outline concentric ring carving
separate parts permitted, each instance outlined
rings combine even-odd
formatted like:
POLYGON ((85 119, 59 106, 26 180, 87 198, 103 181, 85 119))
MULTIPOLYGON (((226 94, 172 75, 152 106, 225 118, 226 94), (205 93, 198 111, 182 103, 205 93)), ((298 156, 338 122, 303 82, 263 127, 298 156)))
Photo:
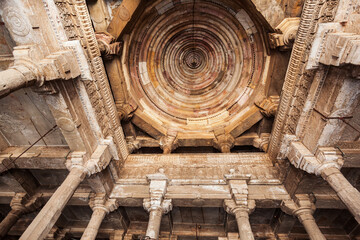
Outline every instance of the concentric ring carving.
POLYGON ((127 66, 130 72, 132 95, 138 100, 139 110, 158 120, 159 125, 173 127, 184 130, 195 129, 199 131, 213 129, 219 123, 229 122, 236 115, 249 105, 249 101, 253 101, 256 89, 259 84, 264 64, 264 49, 262 39, 253 21, 240 3, 233 1, 221 1, 199 0, 168 1, 157 1, 147 8, 138 21, 130 38, 130 46, 127 58, 127 66))

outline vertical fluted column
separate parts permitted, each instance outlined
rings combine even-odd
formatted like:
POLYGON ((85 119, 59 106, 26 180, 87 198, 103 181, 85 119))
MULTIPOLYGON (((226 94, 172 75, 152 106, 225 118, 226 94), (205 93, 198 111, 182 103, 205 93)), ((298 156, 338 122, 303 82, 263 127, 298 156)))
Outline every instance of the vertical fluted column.
POLYGON ((117 209, 117 205, 115 200, 108 200, 105 193, 100 193, 99 194, 93 195, 90 200, 89 204, 92 209, 93 209, 93 213, 89 222, 81 238, 81 240, 92 240, 96 239, 100 226, 103 220, 108 213, 117 209))
POLYGON ((0 239, 2 239, 8 233, 11 228, 23 214, 34 211, 39 207, 41 206, 41 202, 38 196, 33 196, 32 198, 28 198, 27 194, 25 193, 16 193, 11 202, 10 205, 12 209, 0 224, 0 239))
POLYGON ((162 170, 160 170, 159 173, 148 175, 147 178, 150 183, 149 189, 150 191, 150 198, 144 200, 143 205, 145 209, 149 212, 149 220, 146 233, 146 237, 150 239, 158 239, 159 237, 162 215, 168 213, 172 208, 172 204, 171 199, 164 199, 165 193, 166 193, 168 180, 162 170))
POLYGON ((338 168, 332 167, 328 168, 326 168, 322 170, 321 175, 335 191, 339 197, 348 208, 349 210, 354 216, 358 223, 360 223, 360 194, 358 190, 352 186, 349 182, 343 175, 338 168))
POLYGON ((282 202, 281 205, 281 210, 290 215, 296 216, 303 225, 311 240, 326 240, 326 239, 322 233, 317 225, 315 220, 313 216, 313 212, 315 211, 315 206, 309 197, 310 196, 304 195, 296 195, 296 197, 295 201, 291 200, 287 200, 282 202))
POLYGON ((254 240, 254 238, 249 219, 249 215, 253 210, 255 206, 254 202, 252 201, 248 201, 251 202, 252 207, 248 208, 250 207, 248 205, 244 205, 236 204, 236 202, 232 199, 227 199, 225 200, 224 201, 224 207, 227 212, 235 216, 237 222, 239 234, 241 240, 254 240))

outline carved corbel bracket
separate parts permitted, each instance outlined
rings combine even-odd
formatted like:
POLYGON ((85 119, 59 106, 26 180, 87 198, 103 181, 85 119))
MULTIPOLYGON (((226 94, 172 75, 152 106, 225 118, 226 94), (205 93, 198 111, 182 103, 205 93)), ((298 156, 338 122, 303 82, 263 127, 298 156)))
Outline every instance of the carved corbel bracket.
MULTIPOLYGON (((325 169, 331 168, 335 168, 339 169, 342 167, 343 161, 342 156, 338 154, 335 148, 319 148, 316 155, 312 154, 306 146, 299 141, 295 140, 296 141, 288 141, 289 145, 288 150, 286 155, 289 160, 295 167, 305 171, 312 174, 317 174, 315 175, 320 176, 325 169)), ((293 135, 289 135, 288 139, 296 139, 293 135)))
POLYGON ((213 141, 213 146, 217 149, 221 151, 223 153, 230 153, 231 148, 233 148, 235 143, 235 139, 234 138, 231 134, 225 133, 225 131, 223 128, 219 128, 214 130, 215 139, 213 141))
POLYGON ((116 105, 115 103, 119 116, 120 120, 124 120, 127 121, 131 119, 134 113, 138 107, 135 101, 134 101, 130 99, 128 103, 122 103, 116 102, 116 105))
MULTIPOLYGON (((0 96, 4 96, 20 88, 35 85, 40 88, 47 81, 62 79, 66 80, 78 77, 81 73, 74 52, 71 50, 64 50, 56 52, 46 56, 39 45, 25 45, 15 47, 13 52, 14 58, 14 65, 6 70, 1 72, 0 77, 0 96)), ((56 89, 50 87, 45 92, 56 92, 56 89)))
POLYGON ((260 136, 260 137, 255 138, 253 142, 253 146, 260 149, 261 150, 265 152, 267 151, 270 139, 270 134, 268 133, 262 133, 260 136))
POLYGON ((280 47, 280 50, 287 50, 291 49, 295 39, 300 22, 300 18, 285 18, 275 29, 276 33, 270 33, 269 35, 271 48, 276 49, 274 48, 280 47))
POLYGON ((173 130, 168 130, 166 135, 161 137, 159 141, 160 147, 163 151, 164 154, 169 154, 177 148, 178 146, 177 131, 173 130))
POLYGON ((164 173, 163 169, 159 169, 159 172, 154 174, 147 175, 147 179, 150 184, 149 187, 150 198, 146 199, 144 199, 144 204, 143 202, 144 207, 147 211, 161 209, 164 214, 172 209, 171 200, 171 199, 164 200, 164 197, 166 193, 167 189, 168 182, 169 180, 164 173))
POLYGON ((15 211, 20 213, 21 214, 33 212, 40 208, 44 203, 42 198, 42 194, 37 194, 31 197, 29 196, 25 193, 16 193, 14 197, 12 199, 10 203, 11 208, 15 211))
POLYGON ((101 209, 107 213, 114 211, 118 208, 118 204, 116 200, 117 199, 109 199, 105 193, 99 193, 95 194, 92 194, 89 201, 89 205, 93 210, 94 211, 96 209, 101 209))
POLYGON ((111 149, 111 145, 109 141, 103 141, 103 143, 99 144, 95 150, 92 154, 90 158, 87 158, 86 153, 84 152, 72 152, 69 156, 66 162, 66 166, 70 172, 72 168, 79 168, 83 170, 89 176, 96 173, 100 172, 107 167, 113 157, 113 155, 111 149))
POLYGON ((107 32, 98 32, 95 34, 97 40, 100 51, 105 60, 109 60, 113 59, 113 56, 116 55, 120 55, 120 54, 122 51, 123 46, 123 42, 114 42, 115 38, 110 34, 107 32))
POLYGON ((280 98, 279 96, 270 96, 270 97, 260 102, 256 102, 255 104, 260 110, 262 114, 266 117, 274 117, 276 113, 278 106, 279 106, 280 98))

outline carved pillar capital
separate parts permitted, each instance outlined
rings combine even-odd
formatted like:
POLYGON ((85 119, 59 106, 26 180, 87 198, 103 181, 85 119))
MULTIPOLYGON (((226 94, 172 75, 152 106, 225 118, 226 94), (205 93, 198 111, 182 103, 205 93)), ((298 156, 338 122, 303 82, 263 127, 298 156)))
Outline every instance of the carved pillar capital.
MULTIPOLYGON (((305 171, 309 173, 315 174, 319 176, 327 169, 335 168, 340 169, 343 164, 342 156, 338 154, 335 148, 319 148, 316 155, 310 152, 304 144, 297 140, 292 141, 288 141, 287 157, 292 164, 296 167, 305 171)), ((289 139, 294 139, 290 137, 289 139)))
POLYGON ((232 147, 233 149, 235 142, 235 141, 234 137, 230 134, 224 132, 226 131, 222 128, 218 129, 215 129, 214 132, 215 138, 213 141, 213 146, 217 149, 221 151, 223 153, 229 153, 232 147))
POLYGON ((117 155, 116 150, 112 149, 113 142, 111 138, 107 138, 100 143, 92 154, 90 158, 88 158, 86 152, 79 152, 75 151, 70 154, 66 162, 66 166, 70 172, 74 168, 80 169, 89 176, 96 173, 100 172, 107 167, 113 157, 117 155))
POLYGON ((163 151, 164 154, 169 154, 177 148, 178 146, 177 132, 172 130, 168 130, 166 135, 161 137, 159 142, 160 146, 160 147, 163 151))
POLYGON ((106 207, 107 197, 105 193, 99 193, 97 194, 93 194, 90 198, 89 202, 89 206, 91 207, 94 212, 96 208, 104 211, 107 213, 109 213, 109 209, 106 207))
POLYGON ((236 201, 233 199, 225 199, 224 202, 224 209, 225 209, 227 213, 237 216, 238 215, 245 215, 247 216, 251 214, 255 209, 256 205, 254 200, 251 200, 247 201, 247 205, 244 205, 236 204, 236 201))
POLYGON ((159 205, 158 203, 155 199, 155 201, 150 198, 147 198, 143 200, 143 206, 146 211, 149 212, 154 210, 155 211, 159 211, 159 210, 163 213, 161 214, 166 214, 172 210, 172 200, 170 199, 164 199, 159 205))
POLYGON ((315 207, 313 199, 312 199, 307 195, 296 195, 296 197, 295 201, 291 199, 287 200, 283 200, 280 206, 281 206, 282 211, 286 213, 287 214, 292 215, 298 217, 304 214, 308 214, 312 215, 315 210, 315 207))
POLYGON ((31 197, 30 197, 25 193, 16 193, 14 197, 12 199, 10 203, 11 208, 14 210, 13 213, 18 212, 21 214, 35 211, 42 206, 43 202, 41 196, 42 195, 35 195, 31 197))

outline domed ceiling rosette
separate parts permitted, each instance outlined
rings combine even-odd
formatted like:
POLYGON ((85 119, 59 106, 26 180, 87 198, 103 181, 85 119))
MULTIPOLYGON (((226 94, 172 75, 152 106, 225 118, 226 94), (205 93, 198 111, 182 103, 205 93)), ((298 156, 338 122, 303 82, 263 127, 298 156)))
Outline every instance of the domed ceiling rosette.
POLYGON ((232 1, 188 0, 176 1, 157 1, 148 6, 137 21, 128 42, 129 46, 125 57, 128 76, 130 93, 131 97, 137 101, 139 107, 134 114, 165 135, 168 129, 178 132, 178 138, 202 135, 206 138, 214 138, 213 130, 222 127, 230 134, 243 120, 244 116, 255 107, 254 102, 265 97, 266 74, 264 72, 267 57, 261 28, 242 5, 240 1, 232 1))

